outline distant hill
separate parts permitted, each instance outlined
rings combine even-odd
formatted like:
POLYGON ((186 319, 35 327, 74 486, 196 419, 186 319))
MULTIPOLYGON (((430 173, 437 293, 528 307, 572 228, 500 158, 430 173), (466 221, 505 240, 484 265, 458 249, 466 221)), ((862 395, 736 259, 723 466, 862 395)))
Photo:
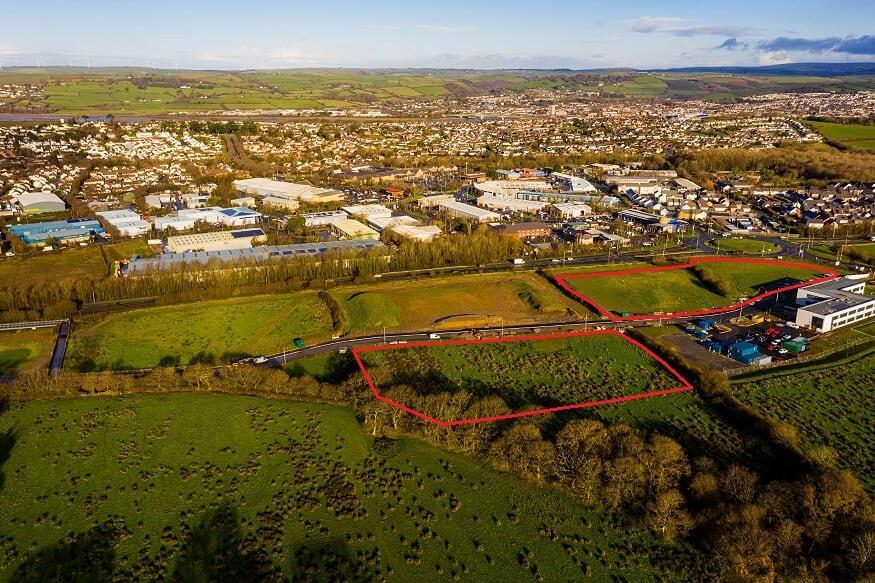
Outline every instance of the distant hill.
POLYGON ((649 70, 650 72, 671 73, 720 73, 738 75, 761 75, 804 76, 837 77, 850 76, 875 75, 875 62, 868 63, 862 62, 860 63, 794 63, 764 66, 744 67, 695 67, 649 70))

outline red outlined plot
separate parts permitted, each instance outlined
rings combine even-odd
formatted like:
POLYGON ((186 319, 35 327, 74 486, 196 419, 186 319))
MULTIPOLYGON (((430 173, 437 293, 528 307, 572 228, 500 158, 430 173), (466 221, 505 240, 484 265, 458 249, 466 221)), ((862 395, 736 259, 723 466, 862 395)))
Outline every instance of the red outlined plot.
POLYGON ((803 287, 836 279, 839 273, 833 269, 804 263, 764 259, 716 257, 700 257, 691 259, 688 263, 664 266, 648 267, 611 271, 604 271, 566 275, 557 275, 553 278, 562 289, 595 309, 606 318, 614 322, 649 321, 670 318, 713 315, 730 312, 758 302, 767 297, 803 287), (801 268, 822 272, 829 275, 765 292, 741 302, 726 307, 693 311, 679 312, 668 314, 647 314, 624 316, 618 316, 600 305, 592 299, 572 287, 567 280, 618 276, 651 272, 670 271, 690 268, 699 263, 749 263, 801 268))
POLYGON ((361 347, 352 349, 352 353, 369 387, 377 399, 437 425, 447 427, 451 426, 509 419, 611 404, 693 390, 692 385, 663 359, 641 343, 616 330, 594 330, 573 332, 496 338, 417 342, 400 345, 380 345, 361 347), (447 346, 532 341, 570 338, 596 335, 615 335, 637 347, 658 363, 681 384, 677 387, 593 401, 472 419, 440 420, 416 410, 404 404, 391 400, 380 393, 361 358, 360 353, 434 346, 447 346))

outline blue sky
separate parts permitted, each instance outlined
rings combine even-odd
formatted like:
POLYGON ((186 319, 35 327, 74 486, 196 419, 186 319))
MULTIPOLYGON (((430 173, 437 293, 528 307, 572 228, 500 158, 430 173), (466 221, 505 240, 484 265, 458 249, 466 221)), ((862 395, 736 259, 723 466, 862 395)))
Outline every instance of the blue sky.
POLYGON ((364 1, 202 0, 0 0, 0 65, 127 65, 172 68, 386 67, 517 68, 676 67, 698 65, 744 65, 824 61, 875 61, 875 0, 734 0, 730 2, 613 0, 516 1, 446 0, 435 2, 376 0, 364 1))

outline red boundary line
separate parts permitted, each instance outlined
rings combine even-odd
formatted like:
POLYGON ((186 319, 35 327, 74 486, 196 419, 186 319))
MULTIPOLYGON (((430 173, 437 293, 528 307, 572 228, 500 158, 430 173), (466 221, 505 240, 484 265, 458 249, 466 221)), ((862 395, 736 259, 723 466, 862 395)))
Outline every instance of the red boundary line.
POLYGON ((444 427, 482 422, 503 420, 617 403, 692 390, 692 385, 663 359, 641 343, 616 330, 593 330, 572 332, 496 338, 415 342, 402 345, 379 345, 353 348, 352 353, 368 385, 376 398, 381 401, 405 411, 428 422, 444 427), (386 397, 380 393, 361 358, 359 353, 435 346, 445 346, 547 340, 607 334, 615 335, 636 346, 661 365, 682 384, 677 387, 601 400, 478 418, 442 421, 386 397))
POLYGON ((669 318, 713 315, 726 313, 755 303, 767 297, 803 287, 837 279, 839 275, 836 270, 805 263, 765 259, 708 257, 691 258, 688 263, 665 266, 649 267, 610 271, 606 271, 554 276, 555 281, 563 290, 597 310, 601 315, 614 322, 650 321, 669 318), (587 296, 576 290, 567 283, 568 280, 663 271, 670 271, 690 268, 699 263, 749 263, 775 265, 816 270, 830 274, 829 276, 806 281, 763 293, 738 303, 722 308, 664 314, 647 314, 622 317, 615 315, 587 296))

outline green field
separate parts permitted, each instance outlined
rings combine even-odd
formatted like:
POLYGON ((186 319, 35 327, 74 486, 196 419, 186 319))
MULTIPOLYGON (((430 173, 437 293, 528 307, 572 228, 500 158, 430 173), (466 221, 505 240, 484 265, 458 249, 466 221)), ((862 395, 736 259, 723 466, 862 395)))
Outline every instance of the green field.
POLYGON ((307 109, 364 108, 415 100, 422 101, 499 91, 551 90, 578 90, 596 92, 609 97, 656 98, 664 96, 691 97, 725 101, 756 94, 799 91, 855 91, 871 89, 874 85, 870 77, 842 77, 738 75, 688 72, 650 74, 624 71, 544 71, 410 70, 303 69, 236 71, 179 71, 132 68, 83 69, 66 67, 51 69, 25 68, 0 72, 0 84, 26 84, 39 86, 41 93, 11 103, 10 107, 18 109, 33 108, 65 114, 159 114, 221 110, 284 109, 307 109))
POLYGON ((470 395, 471 400, 498 396, 514 411, 535 406, 541 408, 581 403, 676 387, 682 384, 640 348, 612 333, 558 339, 497 342, 461 345, 452 344, 365 352, 360 355, 376 386, 384 393, 403 386, 412 388, 422 408, 414 407, 441 420, 452 421, 441 417, 440 403, 427 397, 444 393, 470 395))
POLYGON ((734 304, 742 297, 752 297, 780 283, 785 285, 811 278, 822 270, 813 266, 811 269, 759 264, 727 263, 703 263, 704 268, 726 282, 729 288, 727 296, 720 295, 707 288, 691 269, 683 269, 565 280, 573 289, 588 297, 606 309, 617 312, 627 311, 634 314, 667 313, 718 308, 734 304))
POLYGON ((706 567, 686 546, 658 542, 642 528, 618 526, 601 513, 586 510, 554 488, 540 487, 491 470, 482 461, 448 453, 410 439, 374 439, 362 431, 352 413, 342 408, 230 396, 180 394, 176 395, 46 401, 15 406, 0 418, 0 435, 5 435, 0 502, 5 517, 0 524, 0 579, 8 581, 102 580, 274 580, 273 572, 297 580, 443 580, 447 579, 529 581, 539 576, 548 581, 592 580, 603 581, 699 580, 706 567))
POLYGON ((5 331, 0 333, 0 377, 7 377, 14 374, 47 367, 52 353, 57 332, 54 328, 43 328, 34 330, 5 331))
POLYGON ((768 254, 777 252, 780 249, 772 243, 745 238, 720 238, 707 242, 708 246, 712 247, 721 251, 745 254, 759 254, 766 253, 768 254))
POLYGON ((814 128, 828 139, 842 144, 846 146, 858 149, 875 151, 875 125, 849 124, 821 122, 809 122, 814 128))
POLYGON ((739 398, 771 416, 791 424, 799 428, 803 443, 808 449, 822 452, 822 446, 828 446, 834 453, 829 455, 837 465, 855 472, 868 491, 875 491, 875 435, 872 430, 872 413, 875 409, 875 354, 870 349, 866 356, 856 357, 838 366, 809 371, 791 370, 787 374, 770 378, 761 378, 734 386, 735 393, 739 398))
POLYGON ((330 292, 343 305, 348 317, 348 332, 357 335, 379 332, 384 325, 388 331, 495 326, 513 323, 523 324, 563 319, 582 309, 562 295, 543 278, 531 273, 477 275, 343 288, 330 292))
POLYGON ((66 365, 83 370, 151 368, 159 365, 186 364, 194 361, 213 362, 280 352, 290 348, 293 338, 302 337, 307 344, 324 341, 337 334, 367 335, 381 332, 385 326, 386 332, 523 324, 567 319, 574 309, 583 311, 539 276, 527 274, 476 275, 377 285, 353 286, 331 290, 343 313, 342 329, 336 332, 327 305, 312 292, 258 296, 134 310, 97 317, 79 324, 74 330, 66 365))
POLYGON ((161 365, 186 364, 197 361, 209 363, 277 352, 290 348, 293 340, 299 337, 310 343, 324 340, 331 336, 331 321, 327 309, 313 291, 290 294, 237 298, 136 310, 108 315, 98 320, 94 325, 80 324, 72 334, 66 365, 81 370, 99 369, 138 369, 161 365))

